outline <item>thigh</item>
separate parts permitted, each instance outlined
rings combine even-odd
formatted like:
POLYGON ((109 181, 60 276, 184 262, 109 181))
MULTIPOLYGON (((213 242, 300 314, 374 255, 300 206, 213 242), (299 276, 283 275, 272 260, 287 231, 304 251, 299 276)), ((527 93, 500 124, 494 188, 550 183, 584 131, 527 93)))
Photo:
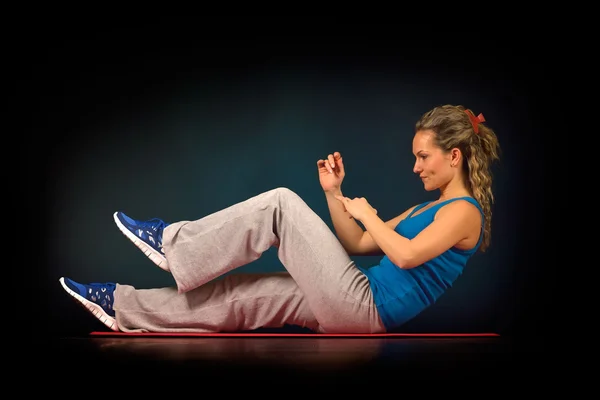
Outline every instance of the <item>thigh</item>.
POLYGON ((380 320, 374 302, 368 279, 351 259, 335 235, 318 215, 294 192, 287 190, 281 190, 280 206, 282 210, 281 242, 279 250, 280 259, 305 294, 310 305, 321 325, 327 331, 336 331, 340 330, 368 332, 381 330, 380 320))

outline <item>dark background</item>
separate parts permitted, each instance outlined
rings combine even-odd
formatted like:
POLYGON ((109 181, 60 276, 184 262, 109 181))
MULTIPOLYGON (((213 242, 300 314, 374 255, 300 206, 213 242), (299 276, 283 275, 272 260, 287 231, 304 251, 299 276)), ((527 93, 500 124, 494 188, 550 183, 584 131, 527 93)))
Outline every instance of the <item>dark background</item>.
MULTIPOLYGON (((159 217, 167 221, 198 218, 269 189, 285 185, 296 192, 332 227, 316 172, 316 161, 334 151, 342 152, 348 174, 342 188, 347 196, 365 196, 384 219, 390 219, 414 204, 435 198, 438 193, 426 193, 413 171, 412 139, 414 122, 426 111, 440 104, 462 104, 485 116, 488 125, 496 131, 502 148, 501 161, 493 168, 495 197, 492 244, 487 254, 476 254, 457 283, 439 302, 403 328, 408 332, 494 332, 510 336, 543 336, 547 328, 546 292, 550 290, 548 266, 543 266, 545 201, 539 201, 544 187, 544 145, 540 140, 548 131, 548 120, 541 118, 546 106, 557 98, 557 83, 548 86, 548 47, 534 46, 524 34, 512 40, 499 33, 477 34, 467 29, 455 32, 422 24, 410 26, 366 20, 348 21, 317 17, 289 20, 282 17, 203 17, 193 21, 166 18, 122 24, 70 23, 36 25, 27 32, 28 46, 20 46, 19 90, 27 117, 21 121, 30 162, 37 166, 24 188, 37 194, 22 202, 28 207, 29 246, 24 255, 39 254, 38 263, 13 263, 17 275, 32 280, 38 297, 28 300, 36 312, 23 315, 21 324, 56 335, 81 335, 104 328, 63 292, 57 279, 64 275, 81 282, 114 281, 147 288, 173 284, 172 277, 155 266, 117 230, 111 215, 119 209, 138 219, 159 217)), ((261 259, 235 272, 282 270, 275 252, 266 252, 261 259)), ((551 31, 537 31, 536 41, 551 40, 551 31)), ((360 265, 376 264, 378 258, 356 257, 360 265)))

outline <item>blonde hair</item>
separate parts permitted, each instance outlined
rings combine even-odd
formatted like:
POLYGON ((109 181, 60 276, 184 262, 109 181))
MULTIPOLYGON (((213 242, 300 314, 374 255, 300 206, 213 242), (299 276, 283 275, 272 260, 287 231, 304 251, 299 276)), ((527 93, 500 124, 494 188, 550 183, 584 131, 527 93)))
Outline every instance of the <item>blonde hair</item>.
POLYGON ((415 126, 415 131, 430 130, 435 133, 434 143, 445 152, 457 147, 463 155, 463 170, 466 175, 467 188, 472 195, 482 208, 484 216, 484 233, 480 249, 483 253, 490 245, 491 237, 492 204, 494 200, 492 189, 492 179, 491 166, 493 162, 499 159, 500 146, 495 132, 475 117, 472 111, 460 105, 441 105, 423 114, 415 126))

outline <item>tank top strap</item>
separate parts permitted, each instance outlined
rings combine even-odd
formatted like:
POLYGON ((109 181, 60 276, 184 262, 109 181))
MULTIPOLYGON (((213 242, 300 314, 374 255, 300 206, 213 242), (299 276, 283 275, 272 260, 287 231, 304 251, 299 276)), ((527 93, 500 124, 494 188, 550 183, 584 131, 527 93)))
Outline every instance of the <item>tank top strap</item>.
POLYGON ((449 199, 437 204, 435 207, 444 205, 457 200, 465 200, 476 206, 483 215, 483 211, 480 205, 474 198, 468 196, 464 196, 462 197, 458 197, 449 199))
POLYGON ((413 214, 422 208, 431 203, 431 201, 430 201, 419 204, 415 207, 414 208, 408 215, 406 218, 410 218, 413 214))

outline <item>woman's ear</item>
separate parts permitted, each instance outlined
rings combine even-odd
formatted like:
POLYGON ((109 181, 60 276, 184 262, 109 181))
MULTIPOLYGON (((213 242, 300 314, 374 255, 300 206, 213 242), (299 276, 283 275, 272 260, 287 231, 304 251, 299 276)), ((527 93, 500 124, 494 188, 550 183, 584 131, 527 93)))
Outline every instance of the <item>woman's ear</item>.
POLYGON ((451 150, 451 165, 455 167, 461 164, 462 154, 461 152, 458 148, 455 148, 451 150))

